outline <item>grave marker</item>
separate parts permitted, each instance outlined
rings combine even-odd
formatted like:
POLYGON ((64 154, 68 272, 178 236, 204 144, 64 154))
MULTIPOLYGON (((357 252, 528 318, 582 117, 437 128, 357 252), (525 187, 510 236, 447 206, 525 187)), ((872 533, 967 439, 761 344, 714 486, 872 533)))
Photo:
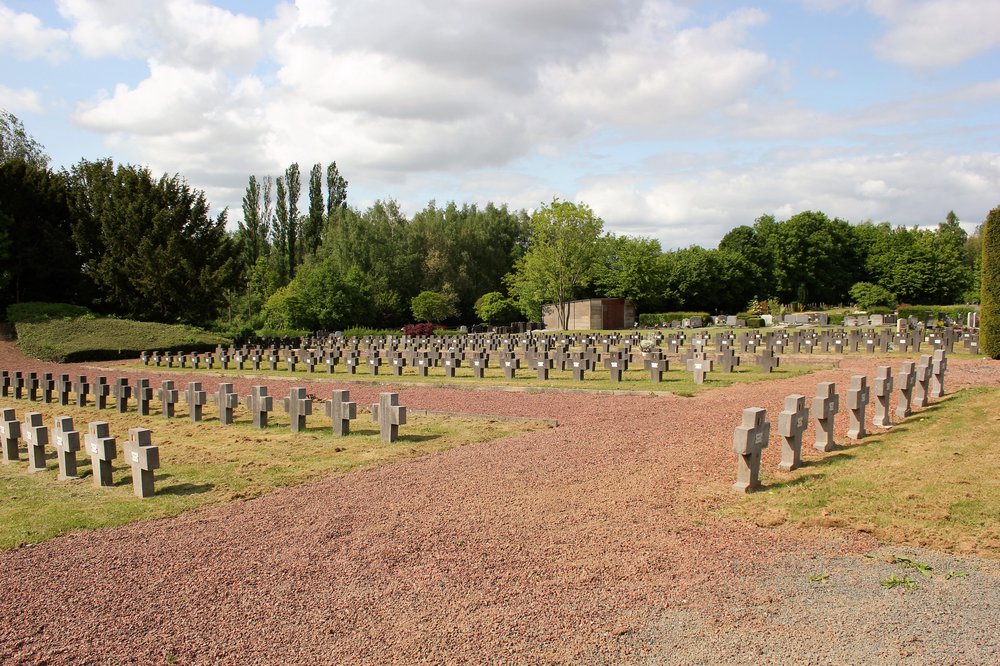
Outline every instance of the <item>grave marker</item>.
POLYGON ((325 411, 326 415, 331 418, 332 426, 332 434, 335 436, 345 436, 349 435, 350 420, 355 419, 357 415, 357 406, 355 402, 350 401, 350 394, 349 390, 333 390, 330 401, 326 402, 325 411))
POLYGON ((866 436, 865 419, 865 411, 871 395, 867 383, 867 377, 863 375, 853 375, 851 379, 851 383, 846 396, 846 402, 849 412, 849 428, 847 434, 850 439, 859 440, 866 436))
POLYGON ((823 452, 832 451, 836 445, 834 439, 834 424, 835 416, 839 410, 839 397, 836 392, 835 382, 820 382, 817 387, 817 393, 812 402, 811 412, 816 422, 816 437, 813 447, 817 450, 823 452))
POLYGON ((127 410, 127 405, 128 401, 131 396, 131 389, 126 378, 121 377, 117 379, 115 383, 112 387, 112 394, 115 399, 117 411, 124 414, 127 410))
POLYGON ((88 454, 91 458, 94 482, 98 486, 108 487, 113 486, 112 470, 113 466, 113 461, 117 456, 116 439, 109 436, 109 427, 107 422, 97 421, 88 424, 88 432, 84 438, 85 446, 88 454))
POLYGON ((124 456, 132 471, 133 486, 134 494, 141 498, 151 497, 154 493, 154 471, 160 467, 158 447, 151 444, 151 431, 144 428, 130 428, 129 433, 129 439, 124 446, 124 456))
POLYGON ((162 405, 162 412, 165 418, 170 418, 174 417, 176 404, 179 400, 179 393, 174 384, 174 380, 162 380, 161 387, 158 391, 158 396, 162 405))
POLYGON ((48 428, 43 423, 42 414, 38 412, 28 412, 21 429, 28 451, 29 472, 46 471, 45 447, 48 443, 48 428))
POLYGON ((944 377, 948 363, 945 350, 941 349, 937 349, 933 353, 931 365, 930 390, 930 397, 935 398, 940 398, 944 396, 944 377))
POLYGON ((406 424, 406 407, 398 404, 398 393, 380 393, 379 402, 371 405, 372 419, 379 424, 381 439, 386 442, 395 442, 398 437, 398 426, 406 424))
POLYGON ((273 398, 268 393, 266 386, 254 386, 251 390, 251 394, 244 397, 247 409, 251 412, 253 424, 256 428, 263 429, 267 427, 268 423, 268 413, 273 410, 273 398))
POLYGON ((56 416, 55 421, 55 426, 53 430, 53 446, 57 453, 59 468, 58 480, 79 479, 76 454, 81 449, 80 433, 74 430, 73 419, 68 416, 56 416))
POLYGON ((913 392, 912 403, 912 407, 922 408, 928 406, 929 385, 932 369, 932 358, 928 355, 922 355, 915 367, 916 378, 913 392))
POLYGON ((893 379, 890 366, 878 366, 872 388, 875 398, 875 409, 873 419, 873 425, 879 427, 888 428, 892 426, 889 408, 889 404, 893 388, 893 379))
POLYGON ((305 430, 306 426, 306 416, 312 415, 312 400, 307 396, 305 388, 297 387, 292 387, 288 397, 284 398, 283 405, 285 412, 289 414, 291 431, 295 433, 305 430))
POLYGON ((233 391, 233 383, 219 383, 217 391, 213 394, 219 415, 219 420, 221 425, 231 425, 233 421, 234 408, 238 405, 238 397, 233 391))
POLYGON ((202 419, 203 406, 206 404, 207 396, 206 392, 202 389, 202 382, 189 382, 188 388, 185 393, 185 401, 189 410, 189 419, 193 422, 200 422, 202 419))
POLYGON ((733 448, 737 456, 736 482, 732 488, 739 492, 748 493, 760 488, 759 473, 762 451, 768 444, 770 429, 770 424, 766 419, 766 409, 751 407, 743 410, 741 425, 735 429, 733 440, 733 448))
POLYGON ((0 413, 0 438, 2 438, 3 452, 3 463, 7 464, 11 462, 20 460, 19 449, 19 439, 21 435, 20 423, 17 419, 15 409, 11 408, 4 408, 0 413))
POLYGON ((911 361, 904 361, 901 365, 900 371, 896 376, 895 381, 899 394, 899 398, 895 414, 898 419, 904 419, 912 414, 912 393, 916 380, 916 374, 915 363, 911 361))
POLYGON ((783 412, 779 412, 778 433, 783 439, 779 469, 786 472, 796 469, 801 466, 801 451, 803 435, 808 427, 809 415, 809 410, 806 404, 806 396, 793 394, 785 397, 783 412))

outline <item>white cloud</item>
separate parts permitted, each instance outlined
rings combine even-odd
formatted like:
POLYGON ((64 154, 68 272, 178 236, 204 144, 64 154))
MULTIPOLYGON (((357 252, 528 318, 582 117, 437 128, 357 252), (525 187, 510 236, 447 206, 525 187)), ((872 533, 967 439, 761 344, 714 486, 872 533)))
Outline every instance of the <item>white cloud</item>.
POLYGON ((0 84, 0 107, 10 112, 39 111, 43 110, 39 94, 34 90, 27 88, 14 89, 0 84))
POLYGON ((955 66, 968 59, 985 53, 1000 46, 1000 0, 927 0, 915 3, 898 0, 872 0, 869 4, 870 11, 888 22, 888 31, 875 45, 876 52, 886 60, 905 65, 919 67, 940 67, 955 66))
POLYGON ((44 59, 52 61, 60 60, 66 56, 66 44, 69 38, 65 31, 44 27, 41 20, 32 14, 16 12, 0 2, 0 52, 8 52, 18 60, 44 59))

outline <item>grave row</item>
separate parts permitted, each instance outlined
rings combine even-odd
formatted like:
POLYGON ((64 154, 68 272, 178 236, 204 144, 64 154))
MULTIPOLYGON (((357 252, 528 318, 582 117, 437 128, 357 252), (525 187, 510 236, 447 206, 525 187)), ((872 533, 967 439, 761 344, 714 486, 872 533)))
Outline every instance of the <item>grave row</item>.
MULTIPOLYGON (((929 398, 943 398, 947 358, 943 350, 936 350, 932 356, 924 355, 917 362, 904 361, 894 377, 889 366, 878 366, 871 387, 865 374, 852 376, 845 401, 848 412, 848 439, 859 440, 866 436, 866 410, 873 393, 875 398, 872 425, 889 429, 893 424, 889 408, 890 398, 895 388, 898 395, 895 417, 900 420, 912 415, 912 408, 923 408, 929 404, 929 398)), ((816 425, 813 448, 821 452, 831 452, 836 446, 834 435, 834 419, 840 408, 840 399, 834 382, 820 382, 810 407, 806 407, 806 396, 795 394, 787 396, 778 418, 778 435, 783 439, 779 470, 790 471, 800 467, 802 442, 811 416, 816 425)), ((750 407, 743 410, 740 425, 735 428, 732 446, 737 458, 735 490, 746 493, 760 488, 759 474, 762 451, 768 444, 771 426, 764 408, 750 407)))
MULTIPOLYGON (((42 402, 69 405, 71 395, 77 407, 86 407, 92 401, 98 409, 106 409, 108 396, 112 397, 118 413, 126 413, 130 399, 134 398, 139 415, 148 416, 155 394, 148 379, 138 379, 134 388, 124 376, 109 384, 106 377, 99 377, 92 385, 83 374, 71 382, 67 374, 55 379, 51 373, 44 373, 41 378, 34 371, 29 373, 0 371, 0 396, 37 401, 41 390, 42 402)), ((217 408, 220 425, 229 425, 235 423, 235 411, 241 402, 231 383, 220 383, 217 391, 208 394, 198 381, 189 382, 182 394, 172 380, 163 380, 155 396, 161 404, 161 412, 167 419, 175 416, 175 407, 182 399, 187 406, 189 419, 195 423, 202 420, 204 406, 211 400, 217 408)), ((406 407, 398 404, 398 393, 381 393, 378 403, 371 405, 372 418, 379 426, 381 438, 389 443, 398 439, 398 426, 406 424, 406 407)), ((330 418, 334 436, 349 435, 349 421, 357 418, 357 403, 351 402, 349 390, 334 390, 329 401, 325 402, 325 413, 330 418)), ((289 415, 291 432, 300 432, 306 429, 306 417, 312 414, 313 400, 302 387, 293 387, 282 401, 283 410, 289 415)), ((268 415, 274 410, 274 398, 268 394, 267 386, 253 386, 250 394, 243 396, 242 402, 250 414, 255 427, 263 429, 268 426, 268 415)))
MULTIPOLYGON (((6 407, 0 411, 0 438, 2 445, 2 463, 11 464, 20 460, 20 438, 24 440, 27 450, 28 471, 32 473, 47 471, 46 448, 50 443, 55 450, 59 468, 58 480, 78 479, 77 453, 81 450, 80 432, 75 431, 72 416, 56 416, 51 434, 48 426, 44 425, 42 413, 28 412, 23 422, 18 421, 15 409, 6 407)), ((152 431, 142 428, 131 428, 123 449, 124 458, 132 471, 133 489, 136 496, 146 498, 154 495, 154 471, 160 467, 158 446, 152 445, 152 431)), ((113 464, 118 455, 117 440, 109 434, 109 423, 102 421, 88 422, 88 429, 83 438, 83 450, 90 456, 94 482, 99 487, 113 487, 113 464)))

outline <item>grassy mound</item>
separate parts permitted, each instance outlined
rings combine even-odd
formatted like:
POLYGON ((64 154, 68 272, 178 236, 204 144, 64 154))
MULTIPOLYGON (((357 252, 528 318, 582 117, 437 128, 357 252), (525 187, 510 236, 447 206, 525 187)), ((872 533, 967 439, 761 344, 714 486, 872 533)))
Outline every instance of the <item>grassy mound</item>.
POLYGON ((16 329, 19 347, 27 356, 49 361, 69 362, 105 360, 137 357, 141 351, 153 349, 164 351, 210 351, 219 344, 229 342, 226 338, 194 327, 98 317, 85 308, 63 304, 27 303, 9 307, 8 314, 16 329))

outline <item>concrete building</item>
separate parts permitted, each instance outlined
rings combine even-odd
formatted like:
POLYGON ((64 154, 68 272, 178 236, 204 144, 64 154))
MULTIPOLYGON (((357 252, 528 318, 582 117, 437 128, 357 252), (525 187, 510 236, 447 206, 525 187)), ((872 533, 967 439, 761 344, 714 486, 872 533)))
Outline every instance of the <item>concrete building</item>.
MULTIPOLYGON (((569 303, 568 330, 596 330, 607 329, 612 330, 632 328, 636 321, 636 312, 634 304, 624 299, 614 298, 597 298, 573 301, 569 303)), ((542 307, 543 321, 546 330, 561 330, 559 314, 557 304, 547 304, 542 307)))

